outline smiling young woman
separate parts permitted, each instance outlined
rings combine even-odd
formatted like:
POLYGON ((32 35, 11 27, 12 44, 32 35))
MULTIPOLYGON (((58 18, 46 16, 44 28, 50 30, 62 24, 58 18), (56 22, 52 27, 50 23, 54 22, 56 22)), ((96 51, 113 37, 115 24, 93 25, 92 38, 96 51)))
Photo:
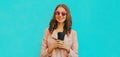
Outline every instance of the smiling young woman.
POLYGON ((68 8, 65 4, 59 4, 55 9, 54 13, 52 18, 48 29, 46 29, 43 39, 42 43, 42 47, 40 55, 40 57, 70 57, 68 56, 73 57, 78 57, 78 47, 77 36, 76 31, 72 30, 71 28, 72 24, 72 20, 70 12, 68 8), (58 32, 62 32, 65 33, 64 40, 59 40, 58 37, 58 32))

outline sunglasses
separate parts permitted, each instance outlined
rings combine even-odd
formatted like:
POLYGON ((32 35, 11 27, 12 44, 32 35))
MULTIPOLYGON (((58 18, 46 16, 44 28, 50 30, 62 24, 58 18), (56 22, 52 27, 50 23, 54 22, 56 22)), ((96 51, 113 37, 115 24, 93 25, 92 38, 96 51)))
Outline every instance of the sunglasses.
POLYGON ((60 13, 63 17, 64 16, 68 13, 66 11, 60 12, 56 10, 55 13, 56 15, 60 15, 60 13))

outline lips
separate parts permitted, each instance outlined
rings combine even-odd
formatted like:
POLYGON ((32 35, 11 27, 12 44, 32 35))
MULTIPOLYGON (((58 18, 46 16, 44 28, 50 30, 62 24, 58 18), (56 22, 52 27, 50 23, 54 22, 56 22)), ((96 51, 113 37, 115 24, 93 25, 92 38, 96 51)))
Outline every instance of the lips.
POLYGON ((58 18, 59 21, 60 19, 60 21, 64 19, 62 18, 58 18))
POLYGON ((62 20, 64 18, 60 16, 59 15, 58 20, 62 20))

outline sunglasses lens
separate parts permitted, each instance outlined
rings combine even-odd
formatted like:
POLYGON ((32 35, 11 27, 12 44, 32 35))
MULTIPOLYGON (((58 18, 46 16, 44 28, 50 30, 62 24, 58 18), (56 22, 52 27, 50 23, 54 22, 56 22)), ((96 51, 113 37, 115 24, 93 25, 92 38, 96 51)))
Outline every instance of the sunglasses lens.
POLYGON ((58 15, 61 13, 59 11, 55 11, 55 14, 58 15))
POLYGON ((62 12, 62 16, 65 16, 66 14, 66 12, 62 12))
POLYGON ((59 11, 55 11, 56 16, 57 15, 61 15, 60 14, 63 16, 67 15, 66 14, 66 12, 64 10, 61 14, 59 11))

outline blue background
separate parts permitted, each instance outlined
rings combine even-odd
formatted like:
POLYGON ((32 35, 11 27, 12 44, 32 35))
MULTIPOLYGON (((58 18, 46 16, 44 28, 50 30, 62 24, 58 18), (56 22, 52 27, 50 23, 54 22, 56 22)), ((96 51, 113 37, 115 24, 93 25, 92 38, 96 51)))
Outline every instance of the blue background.
POLYGON ((52 19, 53 12, 55 8, 57 5, 62 3, 66 4, 69 8, 71 12, 73 22, 73 26, 72 28, 77 31, 79 46, 79 57, 120 57, 120 0, 42 0, 0 0, 0 57, 39 57, 41 48, 41 45, 45 29, 48 28, 51 17, 52 19))

